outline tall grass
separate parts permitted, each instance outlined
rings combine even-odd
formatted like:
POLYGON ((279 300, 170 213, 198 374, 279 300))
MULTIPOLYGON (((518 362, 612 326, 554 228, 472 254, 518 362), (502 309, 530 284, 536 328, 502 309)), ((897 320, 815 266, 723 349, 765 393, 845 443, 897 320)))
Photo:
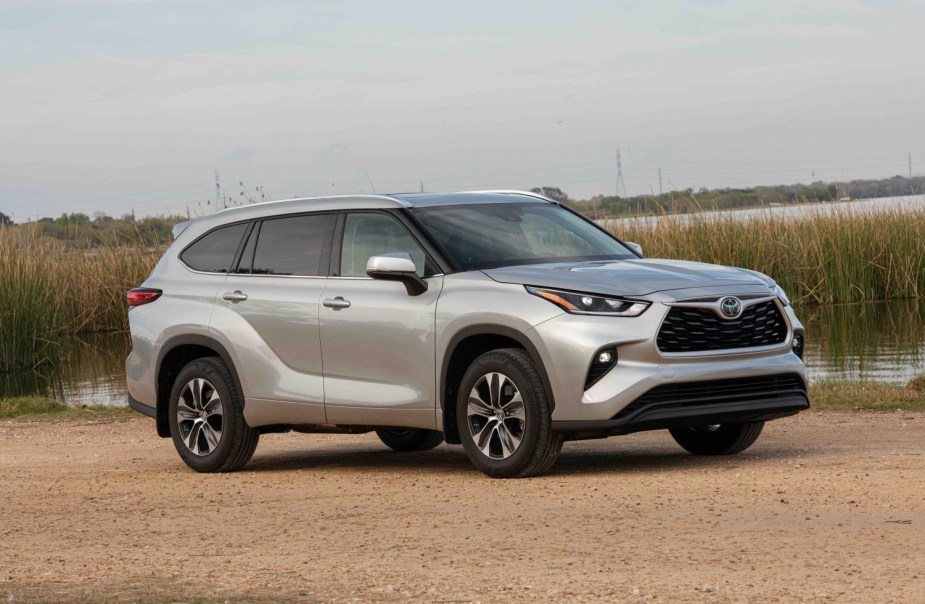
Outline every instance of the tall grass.
POLYGON ((81 332, 121 330, 127 327, 125 291, 143 282, 162 251, 140 247, 83 250, 70 248, 58 241, 36 238, 31 233, 0 228, 0 371, 32 367, 47 362, 58 362, 69 336, 81 332))
POLYGON ((753 269, 770 275, 785 289, 794 301, 826 304, 925 297, 925 211, 894 211, 823 214, 783 217, 767 214, 743 220, 727 214, 714 215, 696 214, 610 222, 607 226, 621 238, 641 244, 647 257, 684 259, 753 269))
MULTIPOLYGON (((610 223, 611 228, 622 238, 640 243, 649 257, 686 259, 755 269, 772 276, 786 289, 794 301, 828 303, 925 297, 925 211, 899 212, 816 214, 796 218, 768 215, 742 220, 725 215, 701 215, 667 216, 610 223)), ((133 247, 77 249, 15 229, 0 229, 0 371, 37 366, 42 363, 59 361, 68 340, 78 333, 126 329, 125 291, 143 282, 163 250, 141 244, 133 247)))

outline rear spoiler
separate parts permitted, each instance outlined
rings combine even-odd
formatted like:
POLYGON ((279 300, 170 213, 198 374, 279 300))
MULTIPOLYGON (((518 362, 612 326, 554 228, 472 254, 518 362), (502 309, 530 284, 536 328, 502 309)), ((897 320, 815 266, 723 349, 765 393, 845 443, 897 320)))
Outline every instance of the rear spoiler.
POLYGON ((175 240, 181 235, 183 231, 185 231, 192 222, 193 221, 184 221, 186 222, 177 223, 173 228, 171 233, 174 240, 175 240))

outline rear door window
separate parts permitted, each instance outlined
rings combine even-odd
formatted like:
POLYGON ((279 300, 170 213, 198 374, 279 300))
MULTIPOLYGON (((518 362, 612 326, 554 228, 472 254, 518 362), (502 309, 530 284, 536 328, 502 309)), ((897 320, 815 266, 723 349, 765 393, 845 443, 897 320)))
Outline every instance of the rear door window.
POLYGON ((242 223, 216 229, 203 236, 183 251, 180 257, 184 263, 194 270, 206 272, 227 273, 230 269, 237 251, 247 227, 247 223, 242 223))
POLYGON ((316 215, 304 215, 264 220, 261 225, 254 253, 252 274, 264 275, 311 276, 326 275, 328 266, 322 266, 323 261, 329 258, 330 241, 333 235, 335 216, 331 214, 320 214, 316 215))

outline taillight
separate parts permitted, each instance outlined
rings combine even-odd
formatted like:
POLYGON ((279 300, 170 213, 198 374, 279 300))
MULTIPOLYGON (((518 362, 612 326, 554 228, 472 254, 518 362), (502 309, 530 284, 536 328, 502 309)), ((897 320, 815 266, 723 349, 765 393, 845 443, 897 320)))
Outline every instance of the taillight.
POLYGON ((143 288, 131 289, 127 294, 128 305, 130 308, 146 304, 154 301, 162 295, 162 290, 151 288, 143 288))

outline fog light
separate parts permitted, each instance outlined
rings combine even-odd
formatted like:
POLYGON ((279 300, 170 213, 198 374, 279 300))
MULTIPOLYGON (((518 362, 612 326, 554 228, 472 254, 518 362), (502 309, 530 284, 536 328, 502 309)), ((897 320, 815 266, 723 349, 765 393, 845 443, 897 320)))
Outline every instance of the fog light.
POLYGON ((802 361, 804 357, 805 345, 805 335, 802 331, 798 331, 793 334, 792 341, 792 351, 796 354, 802 361))
POLYGON ((585 387, 585 391, 592 386, 614 367, 617 361, 617 352, 615 348, 611 347, 607 349, 600 350, 592 357, 592 361, 586 378, 585 387))

